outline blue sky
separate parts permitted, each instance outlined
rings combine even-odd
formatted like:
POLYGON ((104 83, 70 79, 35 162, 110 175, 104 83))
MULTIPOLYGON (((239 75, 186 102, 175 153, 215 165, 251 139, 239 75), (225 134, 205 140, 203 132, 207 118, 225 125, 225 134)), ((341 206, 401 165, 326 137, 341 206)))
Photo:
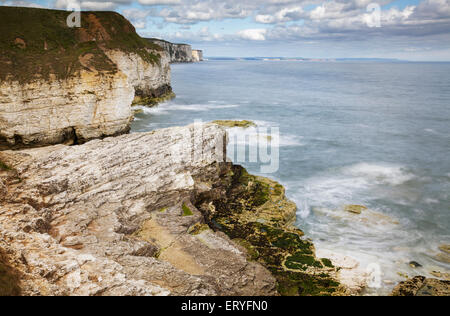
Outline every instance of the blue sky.
POLYGON ((185 42, 204 50, 206 56, 230 56, 235 57, 258 56, 273 56, 327 58, 359 57, 374 58, 395 58, 415 60, 450 61, 450 0, 345 0, 169 0, 23 0, 19 1, 7 0, 0 0, 2 5, 30 6, 63 9, 78 1, 82 10, 111 10, 118 11, 130 20, 142 36, 163 38, 175 42, 185 42))

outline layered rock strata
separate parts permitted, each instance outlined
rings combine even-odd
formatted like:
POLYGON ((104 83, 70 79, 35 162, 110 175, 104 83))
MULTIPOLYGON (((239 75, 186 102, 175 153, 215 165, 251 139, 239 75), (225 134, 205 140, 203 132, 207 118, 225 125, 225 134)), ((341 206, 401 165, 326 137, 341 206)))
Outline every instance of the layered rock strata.
POLYGON ((30 8, 0 7, 1 32, 0 49, 0 149, 31 147, 60 143, 82 143, 90 139, 121 134, 128 132, 132 117, 131 104, 133 100, 158 98, 167 95, 171 95, 169 55, 160 47, 150 43, 137 35, 133 26, 122 16, 114 12, 81 12, 81 27, 69 28, 66 23, 68 12, 30 8))
POLYGON ((394 289, 391 294, 393 296, 450 296, 450 281, 423 277, 424 276, 418 276, 399 283, 394 289))
POLYGON ((185 44, 172 43, 161 39, 151 38, 146 39, 154 44, 161 46, 165 51, 169 54, 171 63, 186 63, 199 62, 203 60, 203 52, 200 50, 193 50, 191 45, 185 44))
POLYGON ((138 133, 92 141, 78 146, 61 145, 17 151, 0 151, 1 170, 0 197, 0 249, 7 257, 8 269, 21 275, 17 285, 23 295, 274 295, 278 294, 293 295, 338 294, 343 292, 333 276, 336 270, 328 260, 315 258, 313 245, 302 237, 303 233, 289 225, 295 218, 295 205, 285 198, 282 186, 270 180, 249 175, 243 168, 224 161, 226 144, 226 133, 220 126, 210 124, 166 129, 148 133, 138 133))
POLYGON ((175 63, 188 63, 193 62, 192 49, 191 45, 186 44, 182 44, 172 43, 161 39, 151 38, 146 39, 150 42, 160 46, 167 52, 170 58, 170 62, 175 63))
POLYGON ((201 50, 193 50, 192 52, 193 60, 194 62, 198 62, 203 61, 203 51, 201 50))

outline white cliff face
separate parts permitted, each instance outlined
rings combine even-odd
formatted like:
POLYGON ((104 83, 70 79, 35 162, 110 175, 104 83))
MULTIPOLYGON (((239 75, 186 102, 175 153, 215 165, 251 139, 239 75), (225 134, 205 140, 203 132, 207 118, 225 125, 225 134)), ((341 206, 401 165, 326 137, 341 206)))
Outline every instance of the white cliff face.
POLYGON ((160 46, 168 53, 171 63, 187 63, 198 62, 203 60, 203 52, 200 50, 193 50, 191 45, 185 44, 179 44, 168 42, 163 40, 155 39, 146 39, 160 46))
POLYGON ((188 63, 193 62, 192 47, 187 44, 177 44, 162 40, 152 38, 147 40, 163 48, 168 55, 171 63, 188 63))
POLYGON ((139 55, 126 53, 119 50, 111 50, 106 52, 107 55, 128 78, 130 85, 135 88, 136 94, 137 95, 148 97, 157 97, 165 93, 169 92, 171 80, 170 62, 170 58, 167 52, 162 51, 157 53, 161 56, 158 64, 149 63, 143 60, 139 55))
POLYGON ((76 140, 84 140, 123 133, 127 131, 131 118, 131 110, 130 105, 134 95, 134 91, 127 78, 123 73, 107 74, 86 71, 82 71, 79 75, 66 80, 38 81, 22 84, 15 82, 4 81, 0 83, 0 148, 53 144, 65 142, 70 143, 76 140))
POLYGON ((192 50, 193 61, 196 62, 204 61, 203 60, 203 51, 199 50, 192 50))
POLYGON ((0 160, 12 167, 9 171, 0 169, 0 249, 9 254, 9 263, 23 274, 20 285, 24 295, 275 295, 275 279, 260 264, 248 261, 245 249, 233 243, 225 234, 213 231, 204 224, 204 218, 191 202, 192 197, 199 192, 209 192, 213 184, 220 181, 222 173, 227 172, 224 161, 225 132, 216 125, 203 125, 194 130, 193 126, 166 129, 148 133, 137 133, 92 141, 79 146, 67 146, 61 145, 17 151, 0 151, 0 160), (185 147, 192 143, 190 150, 185 147))
POLYGON ((83 142, 91 139, 121 134, 128 132, 132 117, 131 104, 136 94, 155 97, 170 91, 170 68, 168 55, 161 51, 161 59, 159 64, 152 64, 145 61, 136 54, 128 54, 117 50, 106 52, 112 61, 116 63, 118 70, 115 74, 98 72, 94 69, 80 71, 78 75, 62 80, 36 80, 29 83, 20 83, 16 81, 0 81, 0 149, 40 146, 49 144, 83 142))

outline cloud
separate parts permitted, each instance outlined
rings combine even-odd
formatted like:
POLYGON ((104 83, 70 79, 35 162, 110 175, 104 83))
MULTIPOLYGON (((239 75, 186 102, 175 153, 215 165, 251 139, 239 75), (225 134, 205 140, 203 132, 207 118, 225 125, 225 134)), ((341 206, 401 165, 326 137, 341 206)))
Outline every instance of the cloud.
POLYGON ((143 5, 173 5, 180 4, 183 2, 180 0, 138 0, 139 3, 143 5))
POLYGON ((77 6, 80 6, 82 10, 96 10, 100 11, 109 10, 114 10, 119 4, 130 3, 130 1, 121 0, 99 1, 92 0, 90 1, 65 0, 56 0, 54 3, 54 7, 57 9, 72 9, 77 6))
POLYGON ((238 32, 237 35, 241 38, 245 40, 259 41, 263 41, 266 40, 265 34, 266 36, 267 30, 265 29, 246 29, 238 32))
MULTIPOLYGON (((117 10, 130 20, 141 33, 166 38, 170 40, 192 42, 219 42, 229 44, 243 45, 243 41, 251 42, 255 45, 261 45, 265 42, 279 42, 300 43, 353 43, 361 46, 365 43, 377 41, 398 48, 402 51, 420 51, 414 49, 422 45, 431 48, 450 46, 450 0, 434 0, 406 1, 412 4, 405 6, 404 1, 384 0, 82 0, 81 5, 83 10, 117 10), (375 12, 368 11, 368 5, 374 2, 379 3, 381 10, 379 17, 375 12), (377 19, 382 27, 371 27, 377 19), (397 3, 403 3, 402 7, 396 7, 397 3), (225 30, 218 28, 224 25, 225 30), (207 25, 212 28, 202 27, 207 25)), ((16 1, 7 0, 6 5, 40 6, 45 0, 16 1)), ((76 0, 47 0, 52 8, 67 9, 67 5, 76 0)))
POLYGON ((129 5, 133 3, 133 0, 74 0, 54 0, 52 7, 58 9, 69 9, 67 8, 73 9, 74 5, 81 6, 81 10, 99 10, 97 11, 113 10, 117 9, 121 5, 129 5))
POLYGON ((26 1, 2 1, 5 5, 10 6, 30 7, 37 8, 44 8, 43 6, 37 3, 26 1))

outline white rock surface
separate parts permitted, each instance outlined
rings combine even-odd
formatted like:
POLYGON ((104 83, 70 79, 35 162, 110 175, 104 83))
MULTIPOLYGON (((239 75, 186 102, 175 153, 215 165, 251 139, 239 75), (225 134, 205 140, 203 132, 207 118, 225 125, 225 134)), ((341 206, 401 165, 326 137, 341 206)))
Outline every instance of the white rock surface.
POLYGON ((316 249, 316 256, 320 258, 326 258, 330 259, 333 265, 340 268, 339 272, 336 276, 340 283, 346 287, 349 295, 358 295, 366 288, 368 284, 369 276, 367 272, 360 265, 359 261, 349 256, 344 255, 331 250, 321 249, 316 249))
POLYGON ((268 271, 259 264, 247 261, 245 251, 234 244, 222 233, 205 229, 198 234, 192 233, 192 228, 203 223, 203 216, 190 202, 196 191, 210 190, 197 179, 208 179, 210 185, 219 180, 222 169, 230 165, 219 163, 224 161, 225 132, 217 125, 202 125, 194 131, 194 126, 166 129, 148 133, 138 133, 93 141, 77 146, 60 145, 17 151, 0 151, 0 160, 12 167, 13 171, 0 171, 0 246, 9 256, 11 264, 23 274, 21 287, 24 295, 275 295, 275 281, 268 271), (191 209, 192 215, 183 213, 182 205, 191 209), (190 150, 186 150, 186 144, 191 144, 190 150))
POLYGON ((170 68, 168 55, 164 52, 159 52, 161 58, 159 63, 152 64, 145 61, 136 54, 129 54, 118 50, 104 51, 117 66, 119 70, 115 74, 99 72, 92 68, 82 70, 76 75, 63 80, 38 80, 22 84, 16 81, 0 81, 0 150, 10 148, 31 147, 51 144, 81 142, 96 138, 121 134, 128 132, 132 117, 131 104, 135 96, 135 92, 145 96, 157 96, 170 89, 170 68))

